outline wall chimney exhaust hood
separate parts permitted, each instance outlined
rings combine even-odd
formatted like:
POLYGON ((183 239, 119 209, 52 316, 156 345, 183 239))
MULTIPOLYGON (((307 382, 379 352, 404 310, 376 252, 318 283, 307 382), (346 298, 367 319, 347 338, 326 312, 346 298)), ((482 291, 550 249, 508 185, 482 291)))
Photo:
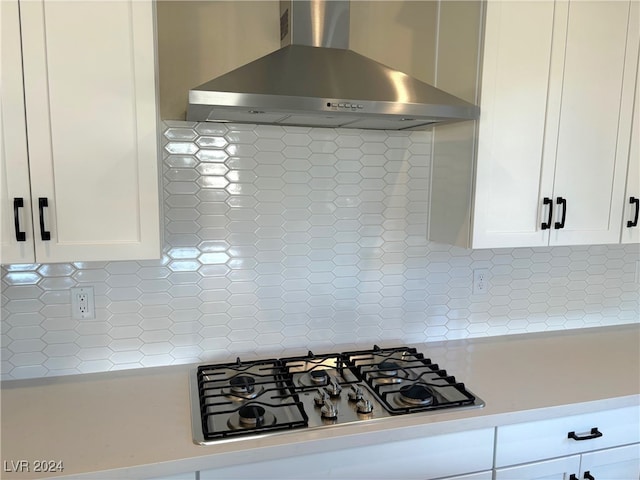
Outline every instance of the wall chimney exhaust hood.
POLYGON ((478 107, 396 70, 349 50, 349 33, 350 11, 349 0, 281 0, 280 5, 280 24, 282 48, 189 91, 188 121, 200 121, 396 130, 421 130, 438 123, 477 119, 479 115, 478 107))

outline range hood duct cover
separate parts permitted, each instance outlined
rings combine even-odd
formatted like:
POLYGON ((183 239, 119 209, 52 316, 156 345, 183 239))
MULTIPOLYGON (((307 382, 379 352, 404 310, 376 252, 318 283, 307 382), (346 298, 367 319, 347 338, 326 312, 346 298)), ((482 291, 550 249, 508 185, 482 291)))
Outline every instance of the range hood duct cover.
POLYGON ((201 121, 397 130, 421 130, 437 123, 476 119, 479 114, 479 108, 454 96, 348 49, 349 37, 349 2, 332 0, 281 0, 281 38, 282 48, 193 89, 189 92, 188 121, 201 121))

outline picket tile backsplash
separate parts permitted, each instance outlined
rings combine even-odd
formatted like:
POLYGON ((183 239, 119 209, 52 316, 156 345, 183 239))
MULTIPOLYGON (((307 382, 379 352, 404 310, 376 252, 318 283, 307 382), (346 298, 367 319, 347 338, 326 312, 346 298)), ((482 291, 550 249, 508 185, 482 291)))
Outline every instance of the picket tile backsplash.
POLYGON ((162 260, 134 262, 87 262, 47 265, 6 265, 2 267, 2 379, 25 378, 228 359, 296 352, 345 350, 351 347, 405 343, 639 322, 639 291, 634 266, 640 257, 638 245, 506 249, 470 251, 426 241, 431 136, 429 132, 392 132, 178 122, 165 122, 163 142, 163 169, 165 246, 162 260), (70 319, 70 288, 81 285, 94 287, 97 318, 83 321, 70 319), (473 269, 488 268, 489 292, 481 296, 472 294, 473 269))

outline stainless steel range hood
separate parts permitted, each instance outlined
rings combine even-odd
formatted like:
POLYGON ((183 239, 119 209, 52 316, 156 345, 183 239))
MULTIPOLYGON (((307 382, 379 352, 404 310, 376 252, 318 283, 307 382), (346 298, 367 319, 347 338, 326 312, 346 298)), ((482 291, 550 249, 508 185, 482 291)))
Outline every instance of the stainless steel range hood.
POLYGON ((282 48, 191 90, 186 120, 202 121, 394 130, 418 130, 427 128, 433 124, 479 118, 479 108, 445 92, 348 49, 349 39, 349 2, 341 0, 282 0, 280 21, 282 48))

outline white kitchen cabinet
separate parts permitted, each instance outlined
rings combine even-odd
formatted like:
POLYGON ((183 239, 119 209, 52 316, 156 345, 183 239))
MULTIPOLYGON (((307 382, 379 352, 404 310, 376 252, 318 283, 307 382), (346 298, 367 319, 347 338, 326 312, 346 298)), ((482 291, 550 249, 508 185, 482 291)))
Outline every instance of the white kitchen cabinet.
POLYGON ((496 439, 496 467, 500 467, 583 453, 587 451, 602 449, 640 442, 640 405, 624 408, 527 423, 502 426, 497 429, 496 439), (573 432, 578 439, 573 439, 569 432, 573 432))
POLYGON ((639 479, 640 473, 640 406, 624 408, 554 419, 498 427, 496 435, 495 465, 496 469, 495 480, 527 479, 532 480, 573 480, 594 478, 600 480, 622 480, 639 479))
POLYGON ((445 478, 475 472, 483 472, 479 479, 492 478, 486 474, 492 468, 493 454, 494 428, 440 435, 413 440, 399 441, 311 454, 298 454, 293 446, 291 456, 281 459, 215 469, 200 472, 200 480, 239 479, 298 479, 302 477, 306 479, 365 479, 369 480, 386 479, 424 480, 445 478))
POLYGON ((621 239, 622 243, 640 243, 640 225, 639 221, 640 211, 640 72, 636 77, 636 85, 631 142, 629 153, 629 163, 627 175, 627 179, 626 194, 624 198, 625 208, 625 212, 623 217, 621 239))
POLYGON ((187 472, 189 473, 177 474, 168 476, 158 477, 154 477, 149 480, 198 480, 197 477, 197 473, 195 472, 187 472))
POLYGON ((153 3, 149 1, 118 0, 114 1, 3 1, 2 118, 4 147, 2 154, 2 212, 3 218, 2 263, 55 262, 160 258, 160 230, 154 27, 153 3), (17 242, 13 226, 13 198, 23 198, 24 207, 19 209, 20 225, 24 227, 26 242, 17 242), (16 31, 20 31, 22 72, 18 69, 16 31), (18 93, 20 73, 24 80, 24 97, 18 93), (20 24, 13 13, 20 6, 20 24), (5 59, 5 41, 12 54, 5 59), (23 130, 26 124, 27 163, 23 130), (25 106, 18 105, 23 97, 25 106))
POLYGON ((490 469, 489 471, 475 473, 473 474, 464 475, 452 477, 447 477, 440 480, 493 480, 493 473, 490 469))
POLYGON ((640 478, 640 444, 635 444, 581 455, 581 463, 579 479, 589 479, 589 476, 599 480, 621 480, 636 479, 640 478))
POLYGON ((577 475, 580 468, 580 454, 571 456, 521 465, 513 467, 496 469, 495 480, 519 480, 523 479, 532 480, 570 480, 570 475, 577 475))
MULTIPOLYGON (((638 61, 640 4, 632 1, 609 2, 605 1, 560 0, 521 2, 488 1, 485 7, 483 33, 468 41, 469 48, 479 50, 477 77, 461 71, 451 59, 458 46, 444 37, 439 44, 437 86, 481 105, 481 116, 476 128, 470 123, 440 126, 434 130, 432 193, 429 239, 436 241, 477 248, 613 243, 619 243, 631 129, 633 95, 638 61), (467 77, 472 84, 460 87, 460 76, 467 77)), ((459 15, 452 21, 447 11, 463 7, 442 5, 441 22, 473 22, 464 16, 459 15)))
POLYGON ((640 444, 635 444, 600 451, 537 462, 506 468, 501 468, 496 470, 495 480, 573 480, 593 478, 599 480, 632 480, 640 478, 640 444))
POLYGON ((22 48, 21 50, 19 7, 17 0, 9 0, 1 2, 2 62, 2 94, 0 98, 0 210, 0 258, 0 262, 32 263, 34 259, 34 247, 30 209, 31 205, 28 160, 22 67, 22 48))

